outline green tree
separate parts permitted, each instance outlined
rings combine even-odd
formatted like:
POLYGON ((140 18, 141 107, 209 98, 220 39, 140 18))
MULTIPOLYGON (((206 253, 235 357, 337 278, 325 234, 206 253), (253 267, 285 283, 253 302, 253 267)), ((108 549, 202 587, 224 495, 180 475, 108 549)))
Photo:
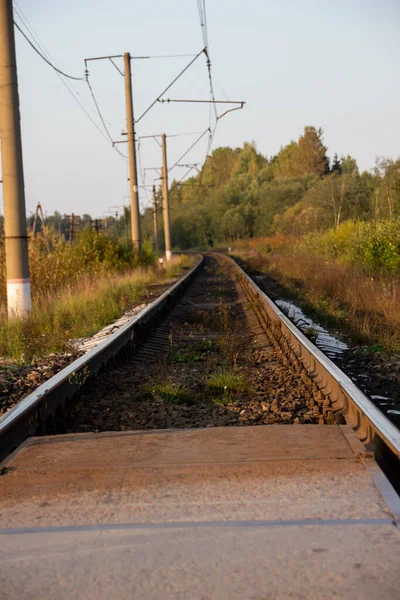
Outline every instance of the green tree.
POLYGON ((290 143, 281 149, 278 155, 274 164, 274 172, 276 180, 281 180, 295 177, 297 173, 296 170, 296 158, 298 150, 298 144, 292 140, 290 143))
POLYGON ((238 153, 240 152, 240 149, 233 149, 229 147, 220 147, 213 151, 212 155, 208 157, 202 170, 201 177, 201 183, 218 188, 224 185, 230 178, 236 163, 238 153))
POLYGON ((368 212, 368 199, 363 196, 361 183, 359 175, 356 172, 339 174, 335 172, 330 175, 317 181, 306 193, 303 198, 303 203, 312 207, 323 209, 325 216, 324 226, 337 228, 343 219, 354 218, 364 218, 368 212))
POLYGON ((342 172, 341 161, 340 161, 337 153, 334 154, 331 170, 331 172, 335 172, 340 173, 342 172))
POLYGON ((375 174, 378 182, 376 202, 379 208, 378 211, 379 216, 387 217, 391 220, 400 210, 400 157, 396 161, 383 157, 379 157, 376 162, 375 174))
POLYGON ((247 175, 252 181, 256 178, 259 172, 266 163, 265 158, 260 154, 257 151, 255 143, 253 141, 251 144, 246 142, 244 145, 242 150, 238 153, 232 173, 234 176, 239 175, 247 175))
POLYGON ((340 163, 340 171, 343 173, 353 174, 357 174, 360 172, 359 171, 356 159, 355 159, 349 155, 345 156, 347 157, 341 156, 340 163))
POLYGON ((294 159, 294 167, 296 174, 300 176, 311 175, 321 176, 329 172, 329 161, 326 155, 327 150, 323 143, 323 131, 320 127, 318 130, 312 126, 305 126, 304 133, 299 139, 298 146, 294 159))

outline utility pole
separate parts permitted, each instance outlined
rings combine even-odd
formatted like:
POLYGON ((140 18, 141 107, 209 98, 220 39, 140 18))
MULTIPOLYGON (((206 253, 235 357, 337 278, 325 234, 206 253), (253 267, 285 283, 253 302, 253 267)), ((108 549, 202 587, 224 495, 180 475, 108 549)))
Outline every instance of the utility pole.
MULTIPOLYGON (((136 145, 134 123, 131 70, 131 56, 128 51, 122 55, 103 56, 99 57, 85 58, 86 69, 85 73, 87 81, 90 87, 88 76, 89 72, 87 68, 88 61, 109 60, 120 74, 124 77, 125 88, 127 132, 128 154, 130 191, 131 207, 131 218, 132 246, 137 251, 141 251, 140 213, 137 174, 136 145), (124 72, 121 71, 114 61, 117 58, 124 58, 124 72)), ((115 141, 113 144, 123 143, 120 141, 115 141)), ((148 58, 146 57, 137 57, 140 58, 148 58)))
POLYGON ((77 221, 80 219, 73 213, 70 215, 65 215, 66 218, 70 220, 69 237, 69 242, 72 246, 75 235, 77 221))
POLYGON ((71 221, 70 238, 70 245, 74 244, 73 243, 74 236, 75 230, 75 217, 74 213, 72 213, 71 217, 71 221))
POLYGON ((24 182, 21 135, 19 101, 16 61, 12 0, 0 0, 0 127, 2 158, 5 242, 7 282, 7 292, 8 314, 10 318, 21 317, 28 314, 31 309, 31 295, 29 269, 24 182))
POLYGON ((154 241, 155 249, 157 254, 159 253, 158 234, 158 215, 157 211, 156 192, 156 188, 154 184, 153 187, 153 219, 154 237, 154 241))
POLYGON ((36 208, 33 224, 33 225, 32 229, 33 237, 36 237, 36 230, 38 215, 38 211, 39 203, 36 208))
POLYGON ((124 226, 125 232, 126 244, 127 248, 129 248, 129 244, 128 227, 128 209, 125 205, 124 207, 124 226))
POLYGON ((128 52, 124 54, 124 71, 125 87, 126 109, 127 131, 129 169, 131 208, 131 219, 132 245, 135 250, 140 251, 141 247, 140 216, 138 188, 137 173, 136 145, 134 125, 133 102, 132 93, 131 70, 130 62, 132 58, 128 52))
POLYGON ((162 133, 162 191, 163 213, 164 230, 165 238, 165 256, 167 261, 170 261, 172 257, 171 247, 170 224, 169 209, 168 186, 167 152, 166 147, 166 135, 162 133))

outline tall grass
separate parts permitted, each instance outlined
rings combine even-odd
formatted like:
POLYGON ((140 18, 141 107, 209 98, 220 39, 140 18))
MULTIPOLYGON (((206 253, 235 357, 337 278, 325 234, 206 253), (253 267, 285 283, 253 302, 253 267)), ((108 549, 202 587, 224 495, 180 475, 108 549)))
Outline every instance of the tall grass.
MULTIPOLYGON (((139 302, 149 284, 166 282, 177 275, 179 271, 190 266, 192 260, 185 256, 174 258, 165 268, 147 267, 138 267, 122 272, 109 272, 101 269, 97 272, 86 271, 79 277, 74 276, 67 282, 57 287, 53 285, 36 286, 31 313, 26 319, 7 321, 5 303, 0 309, 0 356, 24 362, 43 357, 54 352, 62 352, 69 349, 71 339, 91 336, 104 326, 114 321, 126 310, 139 302)), ((60 280, 67 280, 64 274, 60 280)))
MULTIPOLYGON (((98 234, 89 230, 84 230, 77 238, 76 242, 72 245, 54 234, 50 234, 49 241, 50 250, 48 250, 44 237, 40 234, 29 239, 29 256, 31 287, 33 296, 47 292, 53 292, 67 285, 73 285, 86 275, 96 275, 113 272, 123 273, 139 266, 147 266, 156 264, 157 258, 150 244, 145 242, 140 255, 131 251, 116 242, 105 237, 102 233, 98 234)), ((4 240, 0 240, 0 305, 6 303, 6 280, 4 240)))
POLYGON ((338 324, 344 324, 356 343, 379 344, 391 350, 400 350, 400 234, 394 221, 371 224, 347 222, 337 229, 296 239, 288 238, 287 243, 266 251, 266 239, 252 241, 251 248, 247 242, 238 242, 234 247, 233 252, 247 261, 251 268, 267 273, 321 314, 336 319, 338 324))

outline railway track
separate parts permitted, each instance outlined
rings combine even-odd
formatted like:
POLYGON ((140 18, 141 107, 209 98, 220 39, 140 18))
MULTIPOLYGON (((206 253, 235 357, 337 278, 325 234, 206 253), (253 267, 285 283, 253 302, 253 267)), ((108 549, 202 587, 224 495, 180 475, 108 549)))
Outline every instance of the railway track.
POLYGON ((332 362, 307 340, 233 261, 219 254, 207 254, 181 280, 114 334, 52 378, 0 419, 0 442, 3 461, 0 467, 0 567, 4 597, 105 598, 256 598, 363 599, 398 598, 398 559, 400 512, 400 499, 375 460, 375 455, 395 484, 399 458, 399 432, 332 362))
POLYGON ((368 450, 375 453, 379 461, 395 471, 400 455, 400 432, 373 405, 345 374, 306 338, 265 295, 234 261, 221 255, 209 255, 199 261, 184 278, 98 347, 87 353, 40 387, 0 419, 0 459, 5 457, 29 435, 115 430, 199 427, 292 423, 348 423, 368 450))
POLYGON ((324 423, 331 420, 330 415, 322 413, 314 399, 318 394, 317 388, 299 371, 287 364, 284 354, 273 337, 267 335, 240 282, 235 276, 234 267, 220 258, 206 257, 203 271, 163 322, 129 360, 101 374, 77 396, 52 433, 63 433, 139 429, 153 429, 289 423, 324 423))

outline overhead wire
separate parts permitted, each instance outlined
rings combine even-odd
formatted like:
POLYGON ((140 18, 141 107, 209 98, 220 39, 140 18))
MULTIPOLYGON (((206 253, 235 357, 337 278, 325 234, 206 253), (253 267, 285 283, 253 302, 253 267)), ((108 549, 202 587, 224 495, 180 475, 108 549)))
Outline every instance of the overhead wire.
MULTIPOLYGON (((62 76, 56 71, 56 74, 64 86, 71 95, 75 101, 83 111, 91 122, 102 136, 107 142, 109 141, 104 133, 93 119, 77 97, 75 96, 80 94, 73 88, 69 82, 64 80, 62 76)), ((41 49, 49 55, 48 51, 44 47, 40 42, 38 38, 34 34, 31 29, 27 23, 20 14, 18 14, 18 10, 16 6, 14 6, 15 12, 17 12, 18 16, 21 20, 35 41, 41 49)))
POLYGON ((169 191, 170 193, 178 187, 192 170, 196 167, 193 166, 189 168, 189 169, 180 180, 173 185, 169 191))
POLYGON ((205 136, 208 131, 209 133, 209 129, 206 129, 196 140, 177 160, 172 167, 171 167, 167 170, 170 171, 175 167, 176 167, 179 162, 184 158, 201 139, 205 136))
POLYGON ((86 81, 96 109, 98 115, 102 123, 104 129, 106 133, 107 137, 111 144, 113 144, 113 139, 109 131, 101 112, 98 104, 92 87, 88 77, 86 77, 86 81))
POLYGON ((112 146, 117 153, 125 159, 129 158, 119 150, 114 143, 114 142, 105 121, 96 98, 92 87, 90 83, 88 75, 86 77, 86 81, 90 91, 93 100, 99 117, 102 123, 107 136, 112 146))
POLYGON ((41 52, 33 43, 18 24, 15 20, 14 24, 29 44, 38 55, 54 70, 58 73, 69 79, 78 81, 82 81, 85 79, 82 77, 78 77, 72 76, 59 69, 42 54, 41 52))
MULTIPOLYGON (((174 164, 168 171, 171 171, 190 151, 204 136, 207 132, 209 134, 205 161, 211 150, 218 122, 218 116, 211 70, 211 62, 208 47, 208 39, 207 16, 205 0, 197 0, 200 23, 204 46, 202 50, 197 55, 189 55, 194 57, 189 63, 158 96, 134 122, 139 123, 142 119, 174 84, 189 68, 204 51, 207 61, 207 65, 209 84, 210 109, 209 114, 209 126, 191 146, 185 152, 174 164), (212 117, 212 109, 214 109, 215 123, 212 117)), ((146 57, 149 58, 170 58, 184 56, 186 55, 165 55, 161 56, 146 57)), ((145 180, 143 175, 144 171, 141 165, 141 156, 140 159, 140 170, 143 184, 145 180)), ((183 177, 180 181, 181 182, 194 167, 192 167, 183 177)), ((155 136, 141 136, 144 137, 151 137, 157 141, 155 136)), ((140 153, 140 141, 138 147, 138 156, 140 153)), ((177 134, 169 137, 177 137, 181 134, 177 134)))
POLYGON ((154 106, 160 99, 174 84, 190 67, 204 51, 204 47, 174 79, 158 96, 148 107, 142 114, 139 118, 134 121, 138 123, 154 106))
MULTIPOLYGON (((144 112, 135 122, 139 122, 160 99, 188 69, 203 52, 206 54, 210 91, 210 99, 214 102, 210 105, 209 122, 209 127, 201 135, 177 161, 169 170, 172 170, 190 151, 204 136, 208 131, 209 137, 206 158, 210 152, 218 120, 218 116, 215 101, 215 97, 211 72, 211 63, 208 51, 208 41, 207 20, 205 0, 197 0, 200 22, 204 45, 204 47, 197 55, 160 55, 147 58, 171 58, 189 56, 194 56, 193 60, 187 65, 161 93, 157 98, 144 112), (211 111, 214 106, 215 123, 212 127, 212 122, 211 111)), ((112 146, 119 155, 125 159, 127 158, 115 145, 102 113, 88 77, 76 77, 68 74, 57 67, 36 46, 29 38, 17 22, 13 22, 22 35, 37 54, 59 75, 71 80, 80 81, 86 81, 96 109, 99 118, 103 126, 106 136, 93 120, 79 101, 68 87, 67 88, 85 114, 106 140, 110 142, 112 146)), ((140 170, 143 186, 145 181, 140 157, 140 170)), ((22 22, 24 21, 20 14, 18 15, 22 22)), ((179 133, 175 135, 170 137, 178 137, 179 133)), ((140 146, 140 141, 138 147, 138 155, 140 146)), ((194 168, 192 167, 189 172, 194 168)))
POLYGON ((203 132, 201 131, 195 131, 197 132, 192 132, 177 134, 167 135, 167 137, 181 137, 193 135, 197 135, 203 132))
MULTIPOLYGON (((158 102, 162 102, 161 98, 175 82, 203 52, 206 56, 209 84, 209 96, 210 100, 209 121, 209 126, 200 136, 168 170, 169 172, 178 165, 178 164, 203 137, 207 132, 209 133, 205 161, 211 150, 218 122, 218 116, 211 70, 211 62, 209 54, 207 19, 206 7, 205 0, 197 0, 200 24, 203 40, 204 48, 195 58, 163 92, 158 97, 139 118, 137 122, 158 102), (215 122, 212 116, 213 108, 214 112, 215 122)), ((183 180, 195 167, 191 167, 189 170, 171 190, 181 183, 183 180)))
MULTIPOLYGON (((202 131, 197 131, 193 132, 190 132, 174 134, 166 134, 166 137, 169 138, 181 137, 195 135, 202 133, 202 131)), ((137 139, 153 138, 160 137, 161 137, 160 134, 152 134, 154 135, 148 134, 150 135, 144 135, 137 139)))
MULTIPOLYGON (((75 78, 69 77, 58 68, 54 68, 56 74, 68 92, 90 121, 107 143, 110 141, 109 136, 107 136, 93 119, 83 104, 80 98, 80 94, 72 85, 69 81, 64 79, 65 76, 69 79, 79 79, 79 81, 84 81, 86 77, 80 78, 75 78)), ((37 34, 29 23, 22 11, 15 3, 14 8, 15 12, 22 23, 41 51, 42 58, 44 57, 45 62, 49 64, 53 67, 54 66, 50 60, 51 55, 40 40, 37 34)), ((116 149, 123 158, 126 159, 126 157, 116 149)), ((23 33, 20 27, 15 23, 19 30, 23 33)))
POLYGON ((161 145, 157 137, 155 136, 152 137, 153 141, 155 141, 160 148, 162 148, 162 143, 161 145))
POLYGON ((204 163, 205 163, 209 154, 210 154, 215 134, 218 122, 218 115, 215 100, 214 88, 211 69, 211 62, 209 52, 208 32, 207 21, 206 0, 197 0, 201 31, 205 48, 204 52, 206 56, 209 84, 209 98, 214 104, 210 105, 209 116, 209 135, 205 159, 204 163), (213 125, 212 112, 212 105, 214 109, 215 122, 213 125))
POLYGON ((177 54, 173 55, 163 55, 149 56, 145 58, 152 59, 162 59, 167 58, 165 59, 174 58, 193 57, 197 56, 194 54, 177 54))
MULTIPOLYGON (((126 160, 127 158, 115 145, 100 108, 92 87, 89 81, 88 76, 84 77, 75 77, 68 74, 60 69, 48 58, 49 54, 31 30, 21 15, 16 6, 16 13, 40 49, 37 48, 18 24, 14 22, 17 28, 32 48, 56 73, 63 84, 83 111, 105 140, 111 144, 118 154, 126 160), (76 90, 72 91, 67 82, 63 79, 64 77, 70 80, 81 81, 86 81, 98 115, 104 129, 105 134, 91 117, 85 108, 76 96, 80 94, 76 90)), ((206 159, 211 151, 213 141, 218 122, 218 118, 211 69, 211 62, 209 54, 206 1, 204 0, 197 0, 200 23, 204 46, 202 50, 196 55, 192 54, 162 55, 145 57, 154 59, 186 57, 194 57, 189 63, 159 95, 142 114, 135 122, 139 122, 174 84, 189 68, 199 57, 204 52, 206 56, 209 84, 209 96, 211 101, 209 115, 209 126, 169 170, 172 170, 190 151, 204 136, 208 131, 209 137, 207 146, 206 159), (215 123, 213 123, 212 114, 212 108, 214 108, 215 123)), ((178 137, 181 135, 193 135, 190 133, 186 134, 176 134, 167 137, 178 137)), ((143 170, 140 165, 141 176, 143 180, 143 170)), ((187 174, 179 181, 181 182, 187 174)))
POLYGON ((208 37, 207 26, 206 17, 205 0, 197 0, 198 9, 199 13, 200 24, 203 38, 204 46, 208 48, 208 37))
POLYGON ((140 139, 138 139, 137 148, 137 152, 139 168, 140 178, 141 178, 142 186, 141 186, 144 190, 144 191, 146 198, 146 202, 150 201, 149 200, 147 191, 146 186, 146 178, 145 171, 143 170, 141 157, 140 144, 140 139))

